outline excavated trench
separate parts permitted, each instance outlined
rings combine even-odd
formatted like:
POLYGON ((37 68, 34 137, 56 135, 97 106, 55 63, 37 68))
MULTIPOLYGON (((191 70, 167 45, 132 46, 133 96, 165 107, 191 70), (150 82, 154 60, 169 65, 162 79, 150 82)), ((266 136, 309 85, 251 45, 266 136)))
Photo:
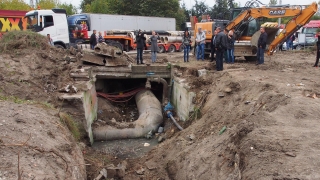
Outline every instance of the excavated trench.
POLYGON ((150 150, 158 143, 157 139, 153 136, 158 132, 158 128, 163 125, 164 120, 162 103, 163 97, 168 96, 163 94, 164 86, 160 81, 147 83, 147 78, 140 78, 138 79, 97 79, 95 86, 98 97, 98 101, 97 120, 92 125, 94 143, 93 143, 92 147, 101 152, 115 156, 123 159, 128 158, 140 157, 150 150), (151 87, 147 85, 150 83, 151 87))

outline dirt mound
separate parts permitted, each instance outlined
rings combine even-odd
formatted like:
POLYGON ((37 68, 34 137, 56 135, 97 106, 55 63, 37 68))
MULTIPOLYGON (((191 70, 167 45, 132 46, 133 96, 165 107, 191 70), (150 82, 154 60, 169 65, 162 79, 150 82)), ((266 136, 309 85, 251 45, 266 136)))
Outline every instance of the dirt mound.
POLYGON ((20 104, 7 101, 0 101, 0 114, 8 114, 5 119, 2 119, 0 123, 0 131, 2 132, 0 138, 0 148, 1 154, 0 159, 1 163, 0 174, 0 179, 72 179, 77 180, 82 179, 86 179, 86 169, 81 150, 70 133, 55 114, 57 114, 57 110, 37 104, 33 105, 28 104, 28 101, 18 103, 20 104))
POLYGON ((19 54, 23 54, 30 53, 30 50, 34 49, 37 50, 46 50, 50 49, 50 46, 45 36, 39 34, 31 31, 11 31, 5 34, 4 34, 0 40, 0 52, 3 53, 7 53, 14 54, 18 53, 19 54), (28 52, 23 50, 28 49, 28 52))

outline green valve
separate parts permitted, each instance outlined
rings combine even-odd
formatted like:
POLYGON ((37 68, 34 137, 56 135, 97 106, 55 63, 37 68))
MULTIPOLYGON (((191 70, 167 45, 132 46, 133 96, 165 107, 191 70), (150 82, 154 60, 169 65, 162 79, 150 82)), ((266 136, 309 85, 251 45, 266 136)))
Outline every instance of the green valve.
POLYGON ((226 130, 226 126, 225 126, 220 130, 219 135, 220 135, 226 130))

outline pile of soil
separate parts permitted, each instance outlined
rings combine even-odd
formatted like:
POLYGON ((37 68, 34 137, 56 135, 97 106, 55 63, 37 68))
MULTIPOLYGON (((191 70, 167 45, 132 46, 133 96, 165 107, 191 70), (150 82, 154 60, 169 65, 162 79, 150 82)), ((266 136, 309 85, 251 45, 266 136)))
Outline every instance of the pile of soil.
POLYGON ((0 40, 0 80, 0 102, 2 118, 0 121, 0 146, 1 156, 0 179, 86 179, 86 167, 83 156, 82 151, 64 121, 60 121, 58 110, 54 108, 61 104, 58 99, 59 89, 75 81, 69 77, 70 70, 77 67, 78 63, 70 63, 66 62, 64 57, 69 54, 69 50, 59 49, 49 46, 45 37, 33 32, 23 31, 7 32, 0 40))
MULTIPOLYGON (((155 148, 145 157, 129 162, 133 165, 129 170, 125 179, 233 179, 277 179, 281 180, 290 179, 318 179, 320 175, 318 169, 320 160, 318 156, 320 152, 318 139, 320 135, 318 128, 320 126, 319 117, 320 94, 318 82, 320 73, 319 69, 312 67, 315 57, 314 53, 298 52, 300 53, 285 52, 266 58, 265 65, 257 66, 253 63, 238 63, 231 65, 225 63, 225 71, 213 73, 205 77, 196 77, 186 74, 185 78, 200 88, 196 92, 208 88, 210 93, 201 112, 203 116, 198 120, 194 120, 189 127, 175 134, 155 148), (211 84, 206 86, 204 79, 211 79, 211 84)), ((185 65, 183 72, 187 72, 189 65, 185 65)))

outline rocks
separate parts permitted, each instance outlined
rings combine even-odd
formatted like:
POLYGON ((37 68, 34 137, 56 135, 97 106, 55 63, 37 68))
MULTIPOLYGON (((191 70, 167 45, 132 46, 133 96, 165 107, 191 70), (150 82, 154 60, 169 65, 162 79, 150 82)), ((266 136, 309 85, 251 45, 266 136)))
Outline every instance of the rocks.
POLYGON ((195 139, 195 135, 193 134, 191 134, 187 136, 189 139, 190 141, 191 139, 191 141, 195 139))
POLYGON ((140 167, 140 168, 135 170, 135 172, 139 175, 143 175, 145 171, 146 170, 142 167, 140 167))
POLYGON ((207 70, 205 69, 201 69, 197 71, 197 73, 198 77, 199 77, 203 76, 207 74, 207 70))
POLYGON ((164 141, 165 139, 165 137, 161 136, 159 136, 158 139, 158 143, 160 143, 164 141))
POLYGON ((107 170, 107 178, 123 178, 125 175, 126 168, 128 164, 126 161, 123 161, 123 162, 117 165, 116 167, 112 164, 109 165, 106 170, 107 170))
POLYGON ((229 87, 228 87, 224 89, 224 92, 229 93, 233 92, 231 91, 233 90, 229 87))

